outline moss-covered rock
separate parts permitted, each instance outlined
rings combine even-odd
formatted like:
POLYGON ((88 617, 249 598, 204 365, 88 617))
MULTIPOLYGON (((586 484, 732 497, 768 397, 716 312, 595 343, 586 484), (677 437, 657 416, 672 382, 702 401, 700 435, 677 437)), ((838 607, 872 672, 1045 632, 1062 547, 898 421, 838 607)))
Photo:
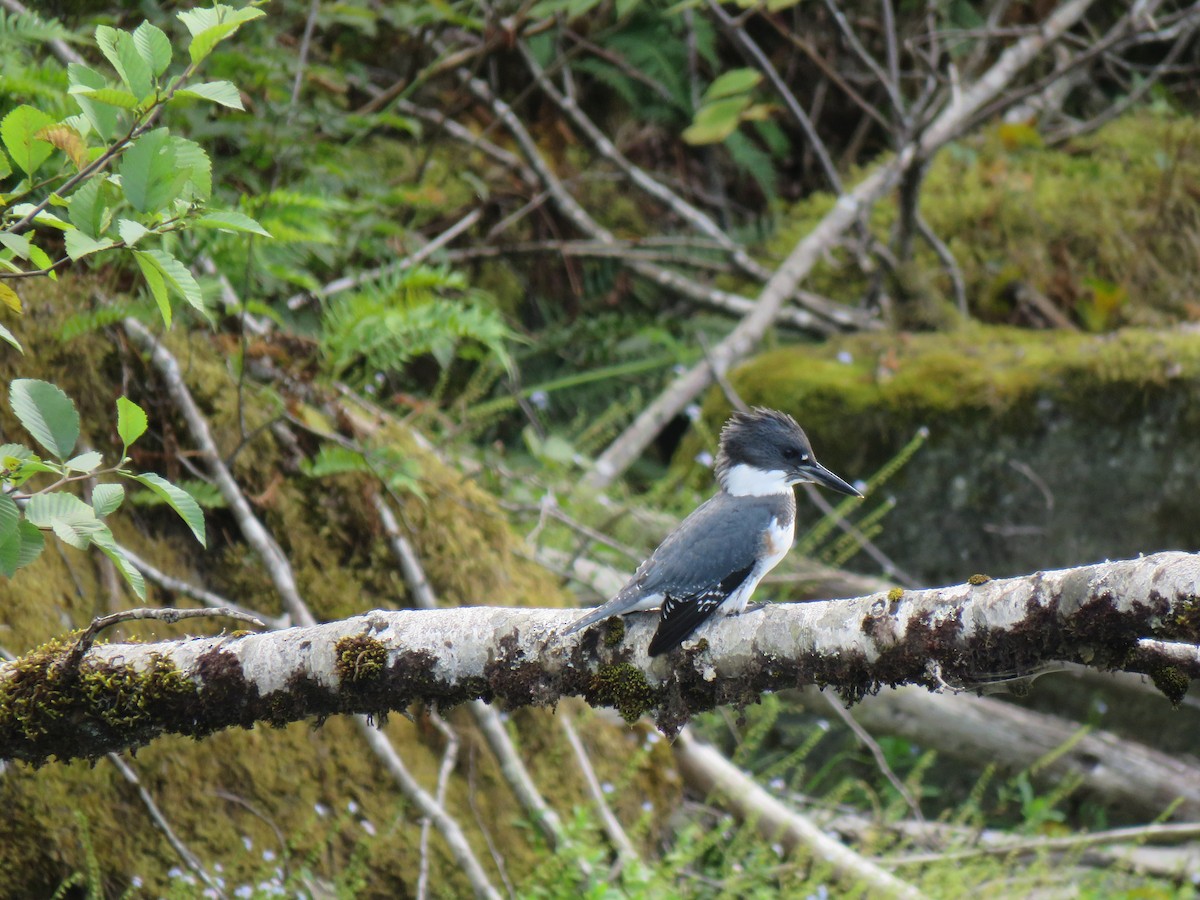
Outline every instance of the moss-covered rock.
MULTIPOLYGON (((843 477, 866 479, 881 467, 922 427, 930 428, 929 441, 885 488, 899 504, 885 520, 877 543, 900 564, 932 583, 960 581, 982 569, 997 576, 1169 548, 1190 549, 1200 545, 1200 475, 1191 446, 1200 430, 1200 335, 1189 329, 1173 331, 1126 330, 1103 336, 979 326, 948 333, 855 336, 816 347, 791 347, 762 354, 730 375, 745 402, 788 410, 806 428, 820 459, 843 477)), ((719 392, 713 392, 703 408, 710 427, 716 427, 730 409, 719 392)), ((700 445, 691 437, 678 453, 676 466, 696 466, 696 483, 710 476, 692 461, 700 445)))

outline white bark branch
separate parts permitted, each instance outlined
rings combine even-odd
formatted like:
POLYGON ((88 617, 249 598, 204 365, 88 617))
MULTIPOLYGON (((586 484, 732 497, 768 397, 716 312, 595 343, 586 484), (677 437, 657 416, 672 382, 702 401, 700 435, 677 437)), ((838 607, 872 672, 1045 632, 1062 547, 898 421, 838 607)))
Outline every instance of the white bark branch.
POLYGON ((1163 692, 1178 699, 1198 666, 1181 655, 1168 661, 1139 647, 1141 639, 1200 644, 1200 555, 1170 552, 1147 557, 933 590, 872 595, 861 599, 772 605, 759 612, 714 621, 672 655, 649 659, 645 653, 658 616, 645 612, 564 637, 578 610, 476 607, 432 610, 373 611, 347 620, 262 634, 95 646, 75 668, 64 665, 72 648, 50 645, 0 667, 0 758, 71 759, 137 746, 167 732, 201 736, 221 728, 349 713, 385 714, 418 700, 443 707, 476 699, 516 706, 553 704, 563 696, 581 696, 594 705, 616 707, 628 720, 650 712, 664 731, 675 734, 694 713, 723 704, 747 704, 763 692, 814 684, 833 686, 846 698, 858 699, 885 685, 983 684, 991 673, 1028 672, 1050 661, 1084 662, 1094 667, 1150 672, 1163 692))

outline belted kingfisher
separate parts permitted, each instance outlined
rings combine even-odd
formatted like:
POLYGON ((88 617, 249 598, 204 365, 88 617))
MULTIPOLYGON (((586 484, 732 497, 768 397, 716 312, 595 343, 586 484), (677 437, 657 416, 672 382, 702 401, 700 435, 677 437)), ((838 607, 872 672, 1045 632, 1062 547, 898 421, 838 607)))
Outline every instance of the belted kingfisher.
POLYGON ((793 544, 796 510, 793 485, 809 481, 848 495, 863 496, 852 486, 817 462, 806 435, 790 415, 771 409, 757 408, 733 414, 722 429, 715 468, 720 491, 699 507, 666 538, 613 599, 571 624, 568 634, 615 615, 656 608, 661 608, 659 626, 648 647, 649 656, 658 656, 676 647, 717 611, 729 616, 742 613, 761 578, 779 563, 793 544))

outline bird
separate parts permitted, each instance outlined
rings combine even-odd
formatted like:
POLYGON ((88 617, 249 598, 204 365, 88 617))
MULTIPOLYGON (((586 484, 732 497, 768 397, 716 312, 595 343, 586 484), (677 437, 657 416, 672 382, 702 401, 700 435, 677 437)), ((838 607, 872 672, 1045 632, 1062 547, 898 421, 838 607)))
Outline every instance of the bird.
POLYGON ((793 543, 796 513, 794 484, 814 483, 844 494, 861 497, 859 490, 817 462, 806 434, 789 414, 772 409, 757 407, 733 413, 722 429, 714 469, 720 489, 673 530, 612 599, 570 624, 567 635, 613 616, 660 608, 659 624, 647 651, 651 657, 670 652, 719 611, 726 615, 742 614, 760 580, 783 559, 793 543))

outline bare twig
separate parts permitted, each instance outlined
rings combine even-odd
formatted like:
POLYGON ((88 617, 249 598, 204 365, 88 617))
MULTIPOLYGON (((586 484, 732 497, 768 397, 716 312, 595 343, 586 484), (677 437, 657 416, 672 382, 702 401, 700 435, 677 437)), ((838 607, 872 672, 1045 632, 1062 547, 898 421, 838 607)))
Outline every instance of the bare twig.
MULTIPOLYGON (((435 798, 437 805, 444 807, 449 778, 454 768, 459 748, 459 739, 457 734, 433 708, 429 712, 429 719, 447 741, 438 775, 435 798)), ((422 820, 419 845, 420 860, 417 887, 417 897, 421 900, 428 898, 428 840, 432 819, 427 816, 422 820)))
POLYGON ((840 700, 831 694, 822 693, 832 710, 854 734, 861 744, 866 747, 874 759, 877 767, 896 791, 900 794, 918 822, 924 824, 925 820, 917 800, 909 789, 893 770, 879 744, 870 734, 846 709, 840 700))
POLYGON ((803 846, 814 858, 830 866, 836 878, 845 885, 859 890, 865 885, 872 896, 918 900, 924 896, 915 888, 892 875, 870 860, 828 835, 810 820, 775 798, 713 748, 695 739, 689 729, 684 729, 674 743, 675 757, 687 780, 705 794, 718 794, 721 802, 746 821, 752 821, 765 840, 781 842, 789 851, 803 846))
POLYGON ((100 631, 122 622, 134 620, 157 620, 172 624, 183 619, 221 617, 244 621, 261 628, 267 628, 266 624, 256 617, 239 609, 224 606, 213 608, 189 608, 183 609, 158 607, 126 609, 95 618, 80 636, 67 662, 68 666, 72 667, 78 663, 91 647, 100 631))
POLYGON ((158 828, 186 866, 191 869, 215 896, 222 897, 227 896, 220 883, 203 865, 198 858, 177 835, 149 792, 142 783, 136 771, 114 751, 106 755, 109 760, 127 781, 135 787, 154 824, 158 828))
POLYGON ((558 716, 562 730, 574 752, 579 767, 601 820, 602 827, 616 850, 620 867, 640 863, 640 857, 619 821, 613 813, 604 796, 604 792, 585 748, 572 722, 569 714, 563 713, 558 716))

